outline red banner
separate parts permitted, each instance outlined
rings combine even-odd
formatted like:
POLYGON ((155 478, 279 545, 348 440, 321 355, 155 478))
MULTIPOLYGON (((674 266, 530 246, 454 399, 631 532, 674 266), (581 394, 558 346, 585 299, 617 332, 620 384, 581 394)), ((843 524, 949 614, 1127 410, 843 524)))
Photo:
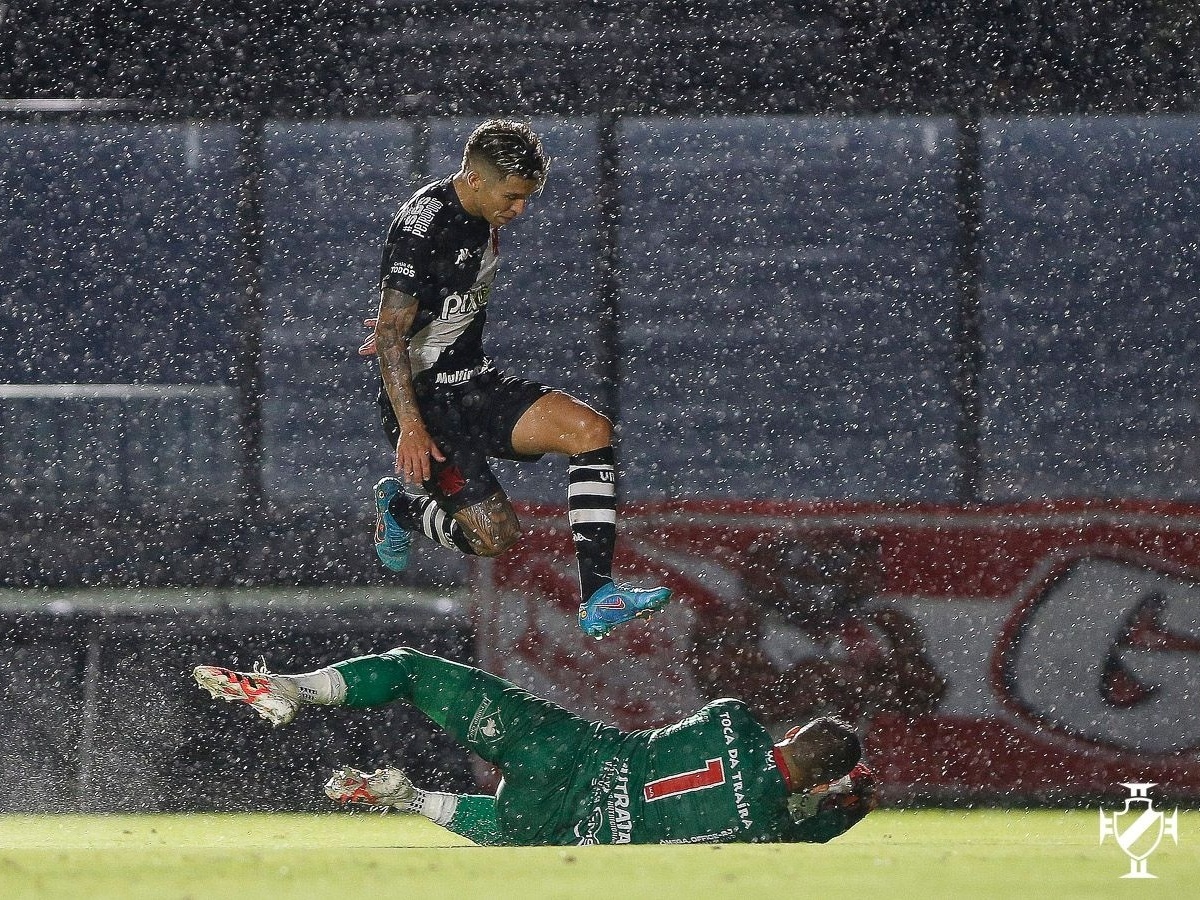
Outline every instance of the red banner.
POLYGON ((635 583, 668 585, 676 594, 671 606, 652 622, 623 625, 600 643, 585 637, 577 626, 578 589, 573 549, 563 509, 528 508, 522 517, 528 533, 513 551, 476 572, 478 652, 482 666, 586 715, 630 729, 665 724, 720 696, 739 696, 776 731, 821 713, 834 712, 858 725, 890 799, 1067 799, 1121 792, 1120 782, 1156 782, 1160 797, 1200 797, 1200 506, 1111 501, 1062 501, 983 507, 914 505, 699 502, 625 507, 621 513, 617 576, 635 583))

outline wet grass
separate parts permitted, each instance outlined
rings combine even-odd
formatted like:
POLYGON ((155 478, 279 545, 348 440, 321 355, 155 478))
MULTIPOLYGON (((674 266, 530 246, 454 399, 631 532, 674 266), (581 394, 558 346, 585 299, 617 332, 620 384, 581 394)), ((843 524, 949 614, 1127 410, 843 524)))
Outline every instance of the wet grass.
POLYGON ((418 817, 366 814, 276 815, 0 816, 0 898, 20 898, 152 898, 156 900, 368 898, 601 898, 605 900, 782 897, 847 898, 1031 898, 1177 897, 1190 895, 1200 883, 1200 815, 1186 811, 1179 814, 1179 844, 1164 843, 1149 859, 1156 881, 1122 880, 1129 863, 1111 838, 1101 846, 1096 810, 879 811, 844 836, 826 845, 544 848, 477 848, 418 817))

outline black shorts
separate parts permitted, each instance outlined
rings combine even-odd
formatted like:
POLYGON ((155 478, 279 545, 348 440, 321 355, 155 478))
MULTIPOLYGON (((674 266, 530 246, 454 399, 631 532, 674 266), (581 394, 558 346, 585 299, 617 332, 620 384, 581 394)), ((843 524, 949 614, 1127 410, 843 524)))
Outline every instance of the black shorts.
MULTIPOLYGON (((549 386, 492 370, 459 385, 416 385, 415 392, 418 407, 430 436, 446 457, 445 463, 432 460, 432 475, 424 486, 443 508, 455 513, 503 490, 487 462, 487 457, 526 461, 540 460, 542 454, 530 455, 519 454, 512 448, 512 432, 519 419, 537 400, 553 390, 549 386)), ((384 428, 393 449, 399 439, 399 426, 381 378, 378 400, 384 428)))

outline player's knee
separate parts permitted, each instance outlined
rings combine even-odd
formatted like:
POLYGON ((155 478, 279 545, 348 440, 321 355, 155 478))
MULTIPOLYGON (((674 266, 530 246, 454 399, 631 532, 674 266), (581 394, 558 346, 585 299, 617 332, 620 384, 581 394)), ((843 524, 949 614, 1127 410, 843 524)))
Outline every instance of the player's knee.
POLYGON ((479 536, 473 536, 471 543, 476 555, 486 558, 492 558, 500 556, 515 543, 515 541, 509 542, 488 540, 479 536))
POLYGON ((476 554, 482 557, 492 558, 502 554, 516 544, 522 535, 519 526, 512 529, 503 529, 489 530, 482 533, 469 533, 468 538, 476 554))
POLYGON ((379 656, 391 657, 402 661, 413 654, 419 652, 408 646, 399 646, 380 653, 379 656))
POLYGON ((398 681, 407 678, 411 672, 414 658, 425 655, 411 646, 403 645, 388 650, 370 657, 361 657, 360 659, 374 659, 374 664, 368 670, 371 674, 370 680, 375 681, 385 680, 398 681))
POLYGON ((572 452, 579 453, 611 446, 613 437, 613 425, 609 418, 595 411, 589 410, 587 415, 583 416, 577 424, 574 435, 575 439, 575 446, 572 452))
POLYGON ((515 512, 511 505, 503 495, 497 494, 480 503, 461 511, 455 517, 462 527, 467 540, 475 554, 484 557, 496 557, 509 549, 521 538, 521 528, 515 512))

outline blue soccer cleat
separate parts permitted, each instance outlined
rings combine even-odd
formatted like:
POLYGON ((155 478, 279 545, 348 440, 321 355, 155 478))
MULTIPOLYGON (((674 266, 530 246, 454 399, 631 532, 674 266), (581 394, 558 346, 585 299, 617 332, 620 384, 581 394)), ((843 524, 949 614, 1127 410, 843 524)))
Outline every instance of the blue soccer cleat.
POLYGON ((402 491, 403 485, 400 479, 392 476, 388 476, 381 479, 374 487, 374 494, 377 516, 374 539, 376 552, 382 564, 391 571, 402 572, 407 568, 411 539, 410 533, 400 526, 390 511, 390 503, 395 496, 402 491))
POLYGON ((603 638, 614 627, 637 618, 648 619, 666 606, 671 596, 671 591, 664 587, 645 589, 609 583, 596 590, 588 600, 579 607, 579 625, 586 634, 597 639, 603 638))

